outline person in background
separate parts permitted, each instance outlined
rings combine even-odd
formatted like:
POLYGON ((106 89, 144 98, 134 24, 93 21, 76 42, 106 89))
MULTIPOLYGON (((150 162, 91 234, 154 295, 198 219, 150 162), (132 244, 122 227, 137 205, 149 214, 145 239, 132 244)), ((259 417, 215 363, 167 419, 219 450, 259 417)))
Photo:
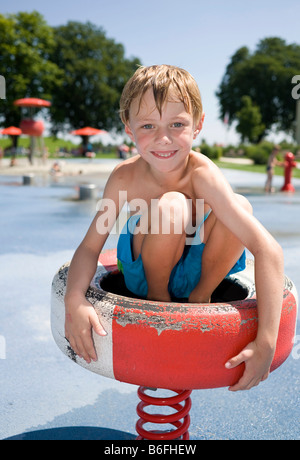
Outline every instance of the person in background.
POLYGON ((275 145, 268 159, 266 171, 267 173, 267 179, 265 185, 265 192, 269 193, 273 193, 275 190, 273 186, 272 187, 272 182, 274 174, 274 170, 275 166, 279 166, 283 164, 282 163, 278 161, 276 157, 278 154, 280 150, 280 146, 279 145, 275 145))

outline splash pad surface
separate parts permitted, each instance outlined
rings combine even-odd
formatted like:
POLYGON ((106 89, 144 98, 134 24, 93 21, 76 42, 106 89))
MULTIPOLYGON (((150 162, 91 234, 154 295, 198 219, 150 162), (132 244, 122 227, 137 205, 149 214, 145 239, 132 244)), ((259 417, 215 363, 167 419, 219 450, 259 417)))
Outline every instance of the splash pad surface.
MULTIPOLYGON (((64 357, 53 341, 50 328, 50 289, 53 276, 58 267, 71 258, 75 249, 81 240, 95 212, 95 203, 75 201, 76 191, 69 180, 50 186, 41 185, 25 188, 18 184, 19 178, 6 178, 16 184, 1 185, 1 212, 0 287, 2 293, 0 319, 0 334, 2 347, 0 351, 0 383, 2 397, 0 403, 0 439, 16 436, 34 436, 35 430, 41 437, 43 431, 48 434, 58 429, 64 430, 66 439, 80 439, 84 432, 79 427, 90 427, 89 438, 103 435, 103 439, 124 439, 125 432, 131 440, 135 430, 137 395, 135 386, 118 382, 87 372, 64 357), (118 414, 121 405, 123 415, 118 414)), ((230 393, 226 388, 194 391, 191 413, 193 421, 190 431, 191 439, 298 439, 300 375, 300 330, 298 317, 297 326, 298 341, 289 359, 262 384, 249 392, 230 393)), ((297 192, 292 195, 277 193, 268 196, 263 193, 264 175, 228 170, 223 172, 237 192, 242 192, 249 198, 256 216, 282 245, 285 257, 285 272, 293 281, 300 292, 300 277, 298 266, 300 255, 300 181, 293 180, 297 192)), ((116 246, 116 235, 107 242, 107 248, 116 246)), ((279 177, 274 180, 275 188, 279 189, 283 178, 279 177)))

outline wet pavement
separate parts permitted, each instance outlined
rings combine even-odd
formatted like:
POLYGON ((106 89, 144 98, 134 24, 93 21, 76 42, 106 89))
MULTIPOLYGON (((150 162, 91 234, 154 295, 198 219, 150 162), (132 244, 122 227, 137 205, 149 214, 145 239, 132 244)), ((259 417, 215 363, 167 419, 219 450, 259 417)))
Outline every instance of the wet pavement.
MULTIPOLYGON (((41 178, 32 186, 22 186, 22 177, 0 176, 0 209, 1 215, 0 238, 0 291, 0 439, 131 439, 135 438, 136 406, 139 400, 136 394, 137 387, 93 374, 76 365, 63 355, 53 341, 50 328, 50 294, 52 278, 59 267, 71 258, 87 229, 95 212, 95 202, 78 202, 77 178, 64 178, 53 183, 41 178)), ((300 404, 300 331, 298 317, 296 342, 292 353, 285 363, 271 375, 267 381, 248 392, 231 393, 225 388, 210 390, 195 390, 192 394, 190 437, 195 440, 230 439, 299 439, 300 404)), ((245 194, 252 203, 255 215, 275 237, 283 247, 285 258, 285 272, 294 282, 300 293, 300 272, 298 268, 300 257, 300 181, 293 180, 297 193, 291 194, 275 193, 267 196, 263 192, 265 175, 229 170, 223 171, 235 190, 245 194)), ((99 198, 105 181, 92 176, 84 179, 99 184, 99 198)), ((115 247, 117 237, 112 235, 105 247, 115 247)), ((281 188, 283 177, 276 177, 274 183, 277 190, 281 188)))

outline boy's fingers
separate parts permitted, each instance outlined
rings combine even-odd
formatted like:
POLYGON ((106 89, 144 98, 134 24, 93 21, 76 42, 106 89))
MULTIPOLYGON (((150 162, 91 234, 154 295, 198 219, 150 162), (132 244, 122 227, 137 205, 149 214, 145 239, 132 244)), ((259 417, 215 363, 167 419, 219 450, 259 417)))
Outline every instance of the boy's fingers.
POLYGON ((75 353, 80 357, 84 359, 87 363, 91 363, 91 360, 95 361, 97 360, 97 356, 95 351, 94 346, 92 339, 86 336, 83 341, 81 338, 78 338, 76 346, 76 349, 74 349, 75 353))
POLYGON ((248 360, 252 355, 252 351, 250 350, 244 350, 237 355, 226 362, 225 366, 227 369, 231 369, 236 367, 242 363, 248 360))
POLYGON ((76 341, 72 338, 68 339, 69 342, 72 349, 78 357, 83 358, 88 364, 89 362, 90 364, 91 360, 97 361, 97 356, 94 348, 94 344, 92 339, 91 336, 86 335, 82 340, 80 337, 77 337, 76 341))
POLYGON ((241 353, 235 357, 231 358, 228 362, 226 362, 225 366, 227 369, 231 369, 236 367, 241 364, 241 363, 245 361, 245 358, 243 354, 241 353))
POLYGON ((89 364, 92 360, 97 362, 97 356, 92 335, 92 327, 96 334, 102 336, 106 336, 107 334, 100 322, 95 311, 93 315, 92 313, 89 318, 89 322, 83 330, 75 337, 70 333, 65 332, 65 335, 70 344, 71 347, 76 354, 77 355, 82 358, 89 364))
MULTIPOLYGON (((81 356, 88 362, 92 361, 97 361, 97 356, 92 335, 92 333, 91 328, 89 332, 84 338, 84 343, 83 341, 84 350, 84 354, 81 356)), ((91 326, 95 332, 96 333, 101 336, 106 336, 107 334, 105 330, 103 328, 100 322, 96 313, 94 313, 94 314, 90 316, 90 322, 91 326)))
POLYGON ((241 378, 236 384, 229 387, 229 391, 234 391, 249 390, 254 387, 259 385, 259 383, 263 380, 261 379, 256 377, 252 377, 246 373, 241 377, 241 378))
POLYGON ((261 380, 261 381, 265 381, 268 377, 270 373, 269 371, 266 373, 265 373, 261 380))
POLYGON ((102 326, 100 322, 96 313, 90 319, 90 320, 92 327, 96 334, 100 335, 101 336, 106 336, 107 334, 107 333, 102 326))
POLYGON ((231 391, 238 391, 250 389, 254 384, 252 385, 250 381, 249 383, 246 379, 241 378, 235 385, 229 387, 228 390, 231 391))
POLYGON ((93 341, 91 337, 85 339, 84 348, 85 346, 85 352, 87 359, 83 356, 86 361, 89 362, 90 362, 90 360, 96 361, 97 359, 97 355, 95 350, 93 341))
POLYGON ((74 352, 80 357, 86 360, 87 361, 88 359, 88 355, 85 350, 83 343, 80 338, 77 338, 76 343, 74 347, 72 347, 74 352))

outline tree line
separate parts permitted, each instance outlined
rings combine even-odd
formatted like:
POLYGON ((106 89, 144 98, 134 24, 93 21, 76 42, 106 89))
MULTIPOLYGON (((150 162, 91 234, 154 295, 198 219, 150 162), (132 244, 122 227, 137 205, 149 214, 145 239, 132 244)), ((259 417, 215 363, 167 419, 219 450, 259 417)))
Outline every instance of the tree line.
MULTIPOLYGON (((19 125, 22 115, 20 109, 12 104, 17 98, 34 97, 50 100, 53 104, 49 110, 52 133, 89 126, 110 131, 123 129, 118 113, 120 96, 125 83, 141 63, 138 57, 126 58, 123 45, 107 37, 103 28, 89 22, 85 23, 71 21, 64 25, 53 27, 48 24, 40 13, 35 12, 21 12, 11 15, 0 15, 0 75, 4 75, 6 82, 6 99, 0 101, 0 124, 6 126, 19 125)), ((216 94, 219 102, 221 119, 226 118, 229 125, 234 123, 242 141, 258 142, 266 136, 270 130, 282 130, 293 135, 295 123, 296 100, 292 96, 292 78, 300 73, 300 46, 296 44, 287 44, 285 40, 277 37, 270 37, 260 41, 252 54, 246 46, 240 48, 232 55, 216 94)))
POLYGON ((123 45, 108 37, 103 29, 89 22, 83 23, 73 21, 61 26, 50 27, 40 13, 35 11, 31 13, 23 12, 5 16, 0 14, 0 74, 4 76, 6 81, 6 99, 0 101, 0 121, 2 126, 19 125, 22 116, 20 108, 12 104, 17 98, 34 97, 49 100, 52 104, 49 110, 51 121, 51 130, 54 135, 59 131, 75 129, 85 126, 91 126, 109 131, 113 129, 119 131, 122 127, 118 113, 120 95, 126 82, 141 63, 137 57, 127 58, 123 45))
POLYGON ((294 136, 295 132, 296 100, 293 96, 293 77, 300 74, 300 47, 297 43, 287 44, 285 40, 277 37, 269 37, 260 41, 252 54, 246 46, 238 49, 232 56, 216 94, 219 100, 221 118, 227 117, 229 125, 236 122, 236 130, 240 133, 242 141, 246 140, 256 143, 260 141, 272 130, 283 131, 294 136))

